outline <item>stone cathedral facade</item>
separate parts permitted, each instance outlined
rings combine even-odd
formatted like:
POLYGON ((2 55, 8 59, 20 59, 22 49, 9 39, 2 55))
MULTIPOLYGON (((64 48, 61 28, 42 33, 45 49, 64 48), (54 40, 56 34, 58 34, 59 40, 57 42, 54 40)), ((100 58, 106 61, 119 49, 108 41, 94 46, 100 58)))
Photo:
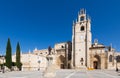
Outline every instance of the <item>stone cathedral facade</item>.
POLYGON ((76 22, 73 22, 72 37, 72 54, 71 67, 73 68, 82 69, 88 67, 86 68, 102 69, 111 69, 120 68, 120 53, 116 52, 115 51, 111 46, 106 46, 102 44, 98 43, 98 40, 94 40, 94 43, 92 43, 92 39, 91 26, 91 20, 87 15, 85 10, 83 9, 82 8, 78 14, 78 20, 77 18, 76 22))

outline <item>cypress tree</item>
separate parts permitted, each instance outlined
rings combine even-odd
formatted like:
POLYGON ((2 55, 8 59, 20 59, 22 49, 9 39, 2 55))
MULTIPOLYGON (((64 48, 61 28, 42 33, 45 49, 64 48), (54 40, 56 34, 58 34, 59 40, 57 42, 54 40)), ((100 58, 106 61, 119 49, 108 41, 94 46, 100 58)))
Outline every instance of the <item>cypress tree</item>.
POLYGON ((16 65, 19 70, 21 70, 21 61, 20 58, 21 60, 20 54, 21 56, 20 51, 20 46, 18 41, 16 49, 16 65))
POLYGON ((12 59, 11 54, 12 50, 11 45, 9 37, 8 39, 6 49, 6 65, 10 70, 12 67, 12 59))

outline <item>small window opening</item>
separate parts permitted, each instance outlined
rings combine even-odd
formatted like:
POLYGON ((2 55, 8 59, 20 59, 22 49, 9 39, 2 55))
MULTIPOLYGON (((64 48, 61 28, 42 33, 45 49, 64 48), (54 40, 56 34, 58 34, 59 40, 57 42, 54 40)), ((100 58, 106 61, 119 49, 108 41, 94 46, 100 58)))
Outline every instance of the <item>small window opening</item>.
POLYGON ((82 26, 81 29, 81 31, 84 31, 84 26, 82 26))

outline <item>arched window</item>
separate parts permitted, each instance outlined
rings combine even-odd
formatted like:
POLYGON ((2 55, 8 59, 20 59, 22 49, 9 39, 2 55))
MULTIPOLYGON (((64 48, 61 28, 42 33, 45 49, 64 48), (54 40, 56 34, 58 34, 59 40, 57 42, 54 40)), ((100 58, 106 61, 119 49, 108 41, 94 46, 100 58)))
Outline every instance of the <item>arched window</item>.
POLYGON ((80 19, 80 21, 84 21, 84 17, 83 15, 80 19))
POLYGON ((84 26, 82 26, 81 29, 81 31, 84 31, 84 26))
POLYGON ((120 62, 120 56, 119 54, 116 58, 117 62, 120 62))
POLYGON ((112 62, 112 55, 110 55, 109 58, 109 62, 112 62))
POLYGON ((64 48, 63 44, 61 47, 62 48, 64 48))

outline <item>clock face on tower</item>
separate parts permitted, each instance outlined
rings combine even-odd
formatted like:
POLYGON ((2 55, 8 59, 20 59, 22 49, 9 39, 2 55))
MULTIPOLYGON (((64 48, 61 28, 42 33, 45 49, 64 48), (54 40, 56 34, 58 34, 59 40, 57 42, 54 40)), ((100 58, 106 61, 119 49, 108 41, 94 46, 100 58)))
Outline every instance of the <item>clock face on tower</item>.
POLYGON ((84 36, 80 36, 80 42, 83 42, 84 40, 84 36))
POLYGON ((83 39, 83 36, 80 36, 80 39, 83 39))

